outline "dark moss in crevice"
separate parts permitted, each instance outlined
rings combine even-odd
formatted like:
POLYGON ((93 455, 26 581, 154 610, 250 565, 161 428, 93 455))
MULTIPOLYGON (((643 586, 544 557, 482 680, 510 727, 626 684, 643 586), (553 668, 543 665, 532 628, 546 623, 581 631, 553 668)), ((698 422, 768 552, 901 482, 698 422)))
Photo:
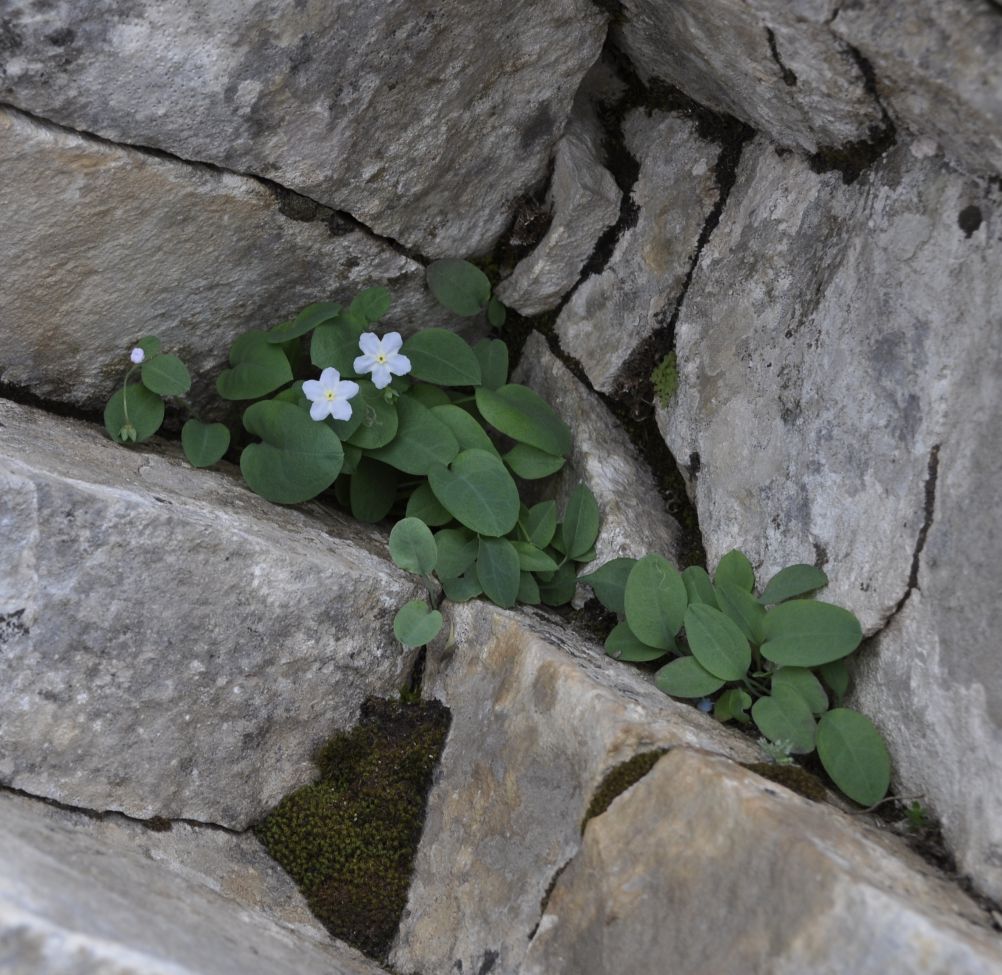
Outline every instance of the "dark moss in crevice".
POLYGON ((383 961, 389 952, 404 910, 425 815, 427 797, 450 724, 449 710, 437 702, 408 703, 370 699, 363 705, 359 726, 322 747, 314 758, 320 772, 319 780, 289 795, 253 829, 268 852, 294 878, 314 914, 334 936, 383 961))
POLYGON ((529 933, 528 940, 531 941, 537 933, 542 916, 546 913, 547 906, 555 888, 561 876, 573 860, 568 860, 557 868, 550 880, 540 902, 540 919, 529 933))
POLYGON ((773 60, 779 68, 783 82, 789 87, 795 87, 798 83, 798 78, 796 74, 792 69, 788 68, 782 60, 779 53, 775 33, 771 28, 766 28, 767 43, 769 48, 770 54, 773 60))
POLYGON ((763 762, 761 763, 745 763, 743 767, 763 777, 779 784, 812 801, 827 802, 827 791, 821 780, 804 768, 795 764, 788 765, 763 762))
POLYGON ((647 775, 658 761, 668 750, 664 748, 638 754, 617 766, 606 775, 592 797, 580 827, 582 834, 590 820, 603 814, 616 798, 647 775))
MULTIPOLYGON (((103 411, 47 399, 34 393, 24 386, 0 381, 0 398, 27 407, 42 410, 51 415, 98 424, 104 426, 103 411)), ((109 396, 119 387, 115 386, 109 390, 109 396)), ((121 383, 121 376, 117 381, 121 383)))

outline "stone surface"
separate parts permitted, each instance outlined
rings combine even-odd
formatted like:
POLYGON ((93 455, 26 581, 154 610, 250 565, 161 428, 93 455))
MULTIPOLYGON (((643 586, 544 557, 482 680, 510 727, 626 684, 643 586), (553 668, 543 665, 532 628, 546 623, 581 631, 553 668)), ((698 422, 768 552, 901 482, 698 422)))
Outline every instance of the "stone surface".
POLYGON ((975 173, 1002 173, 1002 10, 996 0, 913 0, 907 4, 889 0, 869 0, 865 3, 842 4, 831 27, 840 37, 860 50, 872 65, 882 101, 896 121, 915 133, 936 140, 959 165, 975 173))
POLYGON ((429 797, 428 813, 408 903, 391 963, 402 971, 517 973, 551 878, 580 848, 580 824, 594 792, 608 771, 635 755, 662 747, 689 745, 752 761, 758 753, 753 743, 691 707, 666 698, 635 669, 613 662, 597 646, 539 614, 506 612, 478 601, 449 608, 452 635, 429 648, 423 693, 448 705, 453 719, 437 779, 429 797))
POLYGON ((416 593, 412 582, 386 559, 382 535, 320 509, 281 509, 253 495, 231 471, 194 471, 172 450, 130 450, 111 443, 101 429, 0 401, 0 528, 5 552, 0 579, 0 783, 85 808, 119 810, 136 817, 185 818, 242 828, 255 820, 289 791, 313 777, 312 750, 336 731, 351 726, 366 695, 395 696, 406 679, 410 662, 391 633, 394 610, 416 593))
POLYGON ((667 511, 665 501, 659 494, 650 469, 631 442, 628 435, 599 396, 582 384, 550 350, 543 336, 534 332, 526 343, 514 380, 526 384, 544 396, 574 433, 573 451, 564 469, 546 482, 546 497, 556 497, 560 511, 578 484, 583 483, 590 488, 598 503, 602 521, 592 569, 618 557, 639 558, 656 551, 677 564, 682 531, 681 526, 667 511))
POLYGON ((228 0, 207 0, 192 7, 141 0, 96 0, 83 7, 71 0, 6 0, 3 7, 4 62, 0 78, 0 100, 65 125, 125 143, 155 147, 179 156, 263 176, 352 215, 374 229, 433 256, 462 257, 486 250, 510 220, 510 203, 544 177, 552 148, 561 134, 578 84, 601 50, 607 17, 589 0, 485 0, 471 17, 465 4, 435 0, 392 0, 380 2, 265 0, 235 6, 228 0))
MULTIPOLYGON (((640 173, 631 197, 638 211, 637 223, 623 231, 605 268, 583 281, 561 312, 555 327, 563 349, 579 361, 595 389, 610 393, 627 377, 624 368, 632 353, 659 327, 667 324, 682 292, 704 225, 719 196, 714 171, 720 148, 700 138, 693 123, 680 116, 636 110, 629 115, 624 126, 626 146, 640 163, 640 173)), ((658 364, 654 361, 642 365, 649 372, 658 364)))
POLYGON ((740 118, 784 146, 812 151, 867 140, 884 123, 880 106, 867 89, 865 74, 847 45, 833 31, 829 22, 844 4, 830 0, 622 0, 623 15, 614 35, 645 81, 661 81, 679 88, 703 105, 740 118))
POLYGON ((851 187, 834 174, 816 175, 795 155, 780 157, 763 139, 748 147, 725 211, 700 260, 677 325, 680 390, 659 419, 675 457, 699 456, 698 477, 689 471, 710 566, 732 546, 746 551, 763 579, 790 562, 819 563, 832 578, 822 597, 854 610, 870 634, 887 624, 916 580, 924 598, 906 606, 899 626, 882 638, 876 662, 861 673, 860 694, 866 710, 890 734, 902 792, 924 791, 975 881, 997 897, 1002 895, 1000 752, 1002 685, 996 665, 997 593, 1002 584, 997 557, 999 375, 1002 295, 1002 201, 997 193, 952 171, 914 145, 901 145, 851 187))
POLYGON ((265 975, 377 975, 384 970, 345 945, 330 938, 309 913, 294 885, 254 839, 175 823, 169 832, 155 832, 116 816, 97 821, 79 813, 56 809, 37 801, 7 794, 0 797, 0 966, 7 975, 265 975))
POLYGON ((559 877, 521 971, 522 975, 601 975, 616 971, 647 975, 732 972, 790 975, 805 972, 853 975, 992 975, 1002 970, 1002 943, 972 902, 931 874, 930 868, 835 809, 810 802, 723 759, 680 748, 663 757, 646 777, 615 800, 606 813, 589 821, 580 853, 559 877))
POLYGON ((0 156, 4 161, 4 178, 0 183, 0 261, 5 269, 0 298, 0 381, 23 387, 44 398, 100 409, 121 380, 130 345, 145 334, 158 334, 166 350, 182 356, 196 380, 195 399, 214 398, 215 376, 224 365, 230 341, 245 330, 276 325, 313 300, 347 300, 364 287, 385 283, 395 296, 390 321, 405 332, 423 324, 442 324, 447 318, 425 288, 423 267, 363 231, 316 212, 313 220, 289 218, 282 210, 309 217, 309 208, 296 210, 259 181, 124 149, 38 123, 19 113, 0 110, 0 156))

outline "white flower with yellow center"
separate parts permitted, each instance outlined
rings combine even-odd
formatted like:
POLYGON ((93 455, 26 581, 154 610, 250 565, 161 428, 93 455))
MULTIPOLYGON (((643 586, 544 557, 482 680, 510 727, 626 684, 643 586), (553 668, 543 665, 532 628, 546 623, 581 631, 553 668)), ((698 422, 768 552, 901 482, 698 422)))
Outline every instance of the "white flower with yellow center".
POLYGON ((359 387, 356 382, 341 380, 338 370, 332 367, 323 369, 319 380, 309 380, 303 383, 302 390, 307 399, 311 401, 310 414, 313 420, 320 421, 330 416, 337 420, 349 420, 352 414, 352 407, 349 400, 359 392, 359 387))
POLYGON ((411 368, 410 360, 399 352, 402 345, 402 339, 398 332, 390 332, 380 340, 374 332, 366 332, 359 337, 359 347, 363 354, 355 359, 353 365, 354 371, 359 374, 371 373, 373 383, 376 388, 383 389, 389 385, 393 376, 401 376, 410 372, 411 368))

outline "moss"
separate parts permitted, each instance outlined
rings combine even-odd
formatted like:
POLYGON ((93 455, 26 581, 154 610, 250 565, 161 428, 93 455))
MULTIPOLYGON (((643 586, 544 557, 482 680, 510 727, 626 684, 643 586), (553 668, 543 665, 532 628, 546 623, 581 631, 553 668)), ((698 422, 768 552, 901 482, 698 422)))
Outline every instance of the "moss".
POLYGON ((677 390, 679 383, 679 373, 676 353, 672 351, 661 360, 660 364, 652 371, 651 380, 654 392, 664 408, 668 406, 668 402, 677 390))
POLYGON ((334 936, 350 943, 371 956, 385 960, 405 906, 425 813, 426 799, 449 727, 449 712, 437 702, 411 703, 371 700, 364 704, 359 726, 329 742, 314 757, 320 771, 319 780, 287 796, 254 830, 269 853, 295 880, 315 915, 334 936))
POLYGON ((808 799, 819 802, 827 801, 827 795, 825 787, 819 779, 806 770, 796 765, 784 765, 769 763, 747 763, 744 767, 761 776, 775 782, 808 799))
POLYGON ((666 753, 667 749, 660 749, 639 754, 617 766, 608 773, 593 795, 581 825, 582 834, 589 820, 604 813, 615 799, 634 784, 647 775, 659 759, 666 753))

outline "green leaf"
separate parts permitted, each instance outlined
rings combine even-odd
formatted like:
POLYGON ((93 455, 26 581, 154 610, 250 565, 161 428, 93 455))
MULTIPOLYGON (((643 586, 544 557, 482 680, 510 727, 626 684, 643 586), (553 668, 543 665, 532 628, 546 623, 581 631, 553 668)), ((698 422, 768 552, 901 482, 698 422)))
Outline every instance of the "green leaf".
POLYGON ((255 403, 245 411, 243 421, 245 428, 264 442, 247 445, 241 455, 240 464, 243 475, 251 489, 269 501, 284 504, 293 504, 311 499, 330 486, 340 473, 343 462, 343 448, 337 436, 326 424, 313 421, 306 412, 291 404, 271 401, 255 403))
POLYGON ((508 384, 494 391, 481 386, 475 390, 477 407, 484 419, 494 428, 520 442, 528 444, 550 454, 565 457, 572 449, 572 438, 570 430, 551 407, 529 388, 516 384, 508 384))
POLYGON ((313 333, 310 346, 310 358, 314 366, 321 370, 328 367, 335 367, 343 379, 352 379, 357 378, 353 365, 355 358, 360 355, 359 338, 366 330, 364 324, 347 322, 342 315, 337 320, 319 325, 313 333))
POLYGON ((136 347, 141 348, 148 359, 153 357, 159 354, 162 348, 161 341, 155 336, 145 336, 136 343, 136 347))
POLYGON ((882 736, 867 717, 850 709, 840 708, 829 712, 820 719, 817 735, 817 751, 823 767, 841 791, 852 800, 864 806, 871 806, 884 798, 890 783, 890 757, 882 736))
POLYGON ((118 442, 143 442, 153 436, 159 429, 164 419, 165 407, 162 398, 138 382, 129 384, 126 388, 120 388, 111 396, 104 410, 104 420, 106 429, 110 437, 118 442), (130 424, 134 434, 123 438, 122 431, 130 424), (128 421, 126 421, 126 404, 128 411, 128 421))
POLYGON ((504 324, 506 320, 506 308, 497 298, 492 296, 487 307, 487 318, 489 323, 492 327, 500 329, 504 324))
POLYGON ((763 641, 762 628, 765 617, 765 609, 751 593, 730 582, 724 581, 715 586, 715 590, 718 606, 741 630, 752 643, 758 645, 763 641))
POLYGON ((434 416, 432 412, 405 394, 399 397, 396 406, 399 423, 396 436, 389 444, 370 451, 372 457, 410 474, 425 475, 435 466, 448 464, 459 454, 459 445, 449 428, 434 416))
POLYGON ((623 557, 611 560, 592 572, 578 577, 578 581, 587 583, 605 608, 620 615, 625 615, 625 591, 628 577, 637 560, 623 557))
POLYGON ((753 567, 745 555, 736 549, 725 554, 719 562, 714 575, 714 582, 718 584, 726 582, 734 585, 740 589, 750 593, 754 588, 755 580, 753 567))
POLYGON ((478 548, 478 538, 466 529, 442 529, 435 534, 437 553, 436 572, 440 580, 456 579, 468 570, 476 560, 478 548))
POLYGON ((219 376, 216 384, 219 395, 226 400, 247 400, 262 397, 293 380, 293 375, 288 359, 280 347, 268 343, 266 333, 261 331, 251 331, 239 337, 232 345, 229 354, 230 369, 224 370, 219 376))
POLYGON ((819 671, 824 681, 831 690, 835 696, 837 703, 841 702, 848 690, 850 679, 848 668, 844 660, 838 660, 821 666, 819 671))
POLYGON ((771 688, 774 695, 779 687, 787 687, 799 694, 815 716, 821 714, 827 710, 829 704, 827 694, 815 675, 809 669, 796 667, 782 667, 773 673, 771 681, 771 688))
POLYGON ((478 386, 482 379, 479 361, 468 343, 453 332, 439 328, 427 328, 419 332, 405 342, 400 352, 411 361, 411 377, 441 386, 478 386))
POLYGON ((300 380, 276 393, 271 399, 275 401, 286 402, 290 403, 308 412, 311 405, 302 392, 303 381, 300 380))
POLYGON ((424 599, 414 599, 404 604, 395 616, 393 626, 397 639, 406 646, 413 647, 423 646, 435 638, 443 626, 443 619, 441 613, 429 607, 424 599))
POLYGON ((791 598, 813 592, 827 585, 828 579, 824 572, 810 565, 796 564, 782 569, 772 578, 759 598, 760 602, 764 605, 778 604, 791 598))
POLYGON ((522 527, 530 542, 542 550, 550 544, 556 531, 557 522, 556 517, 556 503, 552 500, 538 503, 528 510, 522 523, 522 527))
POLYGON ((509 351, 507 346, 503 341, 495 339, 491 340, 485 339, 477 343, 473 349, 481 368, 482 384, 489 389, 496 390, 507 383, 509 366, 509 351))
POLYGON ((476 566, 477 576, 482 587, 484 594, 496 604, 504 608, 510 608, 515 605, 520 585, 519 557, 511 543, 504 538, 491 538, 480 536, 476 566))
POLYGON ((701 603, 715 608, 719 607, 713 587, 706 570, 699 566, 691 566, 682 571, 682 576, 688 596, 690 605, 696 603, 701 603))
POLYGON ((520 568, 523 572, 556 572, 559 565, 548 555, 540 549, 528 542, 522 541, 513 541, 512 544, 519 556, 520 568))
POLYGON ((428 267, 426 273, 428 286, 439 303, 456 314, 465 317, 476 315, 488 304, 491 296, 491 285, 485 274, 468 261, 456 259, 445 259, 432 262, 428 267))
POLYGON ((350 481, 349 504, 353 516, 360 522, 374 524, 384 519, 390 512, 395 502, 398 476, 394 469, 364 456, 359 461, 350 481))
POLYGON ((772 742, 786 741, 792 744, 792 754, 807 754, 815 749, 816 724, 809 706, 797 692, 788 687, 781 687, 774 690, 771 696, 761 698, 752 706, 752 718, 763 735, 772 742))
POLYGON ((458 578, 442 578, 441 583, 446 597, 453 602, 459 603, 467 601, 480 595, 483 591, 474 569, 458 578))
POLYGON ((191 376, 183 363, 176 355, 161 354, 147 360, 142 364, 141 371, 142 382, 149 390, 162 396, 179 396, 185 394, 191 387, 191 376))
POLYGON ((549 476, 563 468, 565 462, 564 458, 555 456, 540 450, 527 444, 519 443, 506 453, 503 458, 512 471, 518 476, 527 480, 539 479, 549 476))
POLYGON ((667 695, 682 698, 702 698, 714 693, 722 687, 725 682, 709 673, 690 655, 670 662, 655 673, 655 685, 667 695))
MULTIPOLYGON (((362 459, 362 452, 360 448, 349 445, 343 444, 344 458, 341 475, 353 475, 357 470, 362 459)), ((350 490, 347 503, 350 508, 350 490)), ((341 482, 337 481, 335 487, 341 482)))
POLYGON ((432 408, 433 415, 447 426, 452 432, 459 444, 460 450, 478 449, 497 454, 497 450, 487 433, 476 419, 460 407, 453 405, 444 405, 432 408))
POLYGON ((662 649, 650 647, 638 640, 625 622, 620 622, 612 630, 607 637, 604 644, 608 656, 626 662, 647 662, 657 660, 664 656, 668 651, 662 649))
POLYGON ((815 667, 845 657, 857 648, 862 639, 860 623, 853 614, 838 606, 814 600, 793 600, 776 606, 767 612, 763 624, 763 633, 765 640, 760 649, 765 658, 779 664, 807 667, 815 667))
POLYGON ((545 583, 540 575, 540 593, 543 603, 550 606, 561 606, 569 602, 573 597, 576 590, 576 569, 572 563, 564 563, 545 583))
POLYGON ((333 302, 319 302, 308 305, 297 314, 294 319, 277 325, 266 333, 266 341, 271 344, 281 344, 306 334, 321 324, 337 316, 340 311, 340 305, 333 302))
POLYGON ((593 547, 598 536, 600 524, 600 515, 598 506, 593 494, 587 486, 580 484, 574 491, 568 501, 561 529, 561 535, 566 556, 575 560, 581 557, 593 547))
POLYGON ((391 294, 388 288, 381 286, 375 286, 364 290, 356 296, 350 305, 349 311, 354 318, 368 325, 374 324, 385 316, 391 305, 391 294))
POLYGON ((426 482, 419 485, 411 495, 407 502, 406 511, 407 517, 417 518, 431 527, 437 527, 448 524, 452 520, 452 516, 438 501, 431 489, 426 482))
POLYGON ((409 395, 428 409, 433 409, 440 406, 448 406, 452 403, 448 394, 442 389, 436 386, 425 383, 417 383, 409 390, 409 395))
POLYGON ((384 392, 376 388, 370 380, 358 380, 359 392, 351 401, 352 417, 347 421, 334 421, 332 425, 340 437, 352 445, 367 450, 376 450, 392 442, 398 433, 400 422, 398 411, 398 405, 387 402, 384 392))
POLYGON ((404 570, 423 576, 430 574, 435 568, 437 561, 437 546, 431 531, 426 524, 417 518, 409 517, 397 522, 389 535, 389 550, 394 563, 404 570))
POLYGON ((184 425, 181 432, 182 446, 187 459, 192 466, 198 468, 208 467, 218 462, 225 454, 229 446, 231 436, 228 427, 221 423, 206 424, 196 419, 190 419, 184 425))
POLYGON ((752 697, 746 692, 736 688, 732 688, 723 692, 714 704, 713 716, 722 723, 731 720, 736 720, 742 723, 746 723, 750 720, 746 712, 752 705, 752 697))
POLYGON ((580 564, 586 564, 596 560, 597 554, 594 546, 585 552, 573 557, 573 561, 574 561, 580 564))
POLYGON ((692 654, 707 672, 726 681, 740 680, 745 676, 751 664, 751 649, 747 640, 736 624, 718 609, 701 603, 688 606, 685 613, 684 622, 686 637, 692 654))
POLYGON ((624 602, 626 619, 635 635, 643 642, 651 646, 666 649, 674 645, 674 638, 683 625, 687 603, 687 595, 681 574, 663 558, 655 554, 649 554, 635 564, 627 579, 624 602))
POLYGON ((533 575, 529 572, 522 571, 520 575, 520 581, 517 599, 519 603, 527 605, 539 605, 541 601, 541 596, 539 586, 533 575))
POLYGON ((519 514, 519 499, 516 485, 500 460, 496 455, 480 450, 468 450, 458 454, 449 469, 440 464, 432 466, 429 475, 429 482, 437 500, 462 524, 481 535, 504 536, 514 528, 519 514))

